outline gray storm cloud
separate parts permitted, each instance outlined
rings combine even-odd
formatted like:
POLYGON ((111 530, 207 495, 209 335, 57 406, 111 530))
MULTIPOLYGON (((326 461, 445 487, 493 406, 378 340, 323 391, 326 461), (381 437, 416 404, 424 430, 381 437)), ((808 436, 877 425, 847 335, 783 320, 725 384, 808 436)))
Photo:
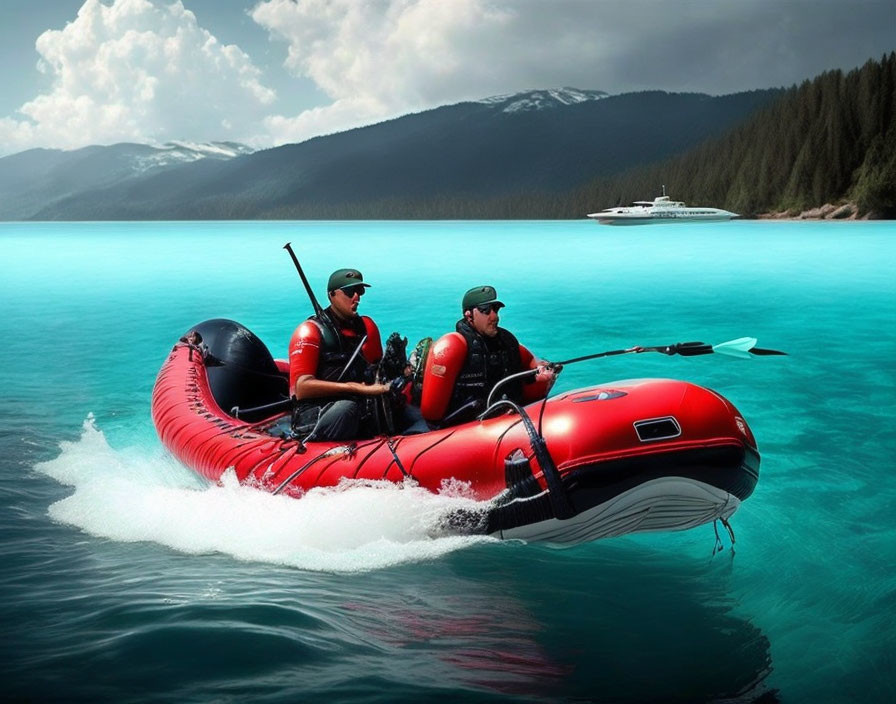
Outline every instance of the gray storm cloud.
POLYGON ((533 88, 572 86, 616 93, 652 89, 723 94, 758 88, 789 86, 831 68, 849 69, 895 48, 896 0, 505 0, 261 0, 247 0, 240 10, 265 29, 297 86, 312 84, 322 99, 316 107, 291 114, 280 107, 277 91, 288 92, 291 86, 272 86, 247 52, 236 44, 222 45, 179 0, 87 0, 76 17, 61 30, 48 30, 36 41, 44 70, 53 77, 51 87, 23 104, 17 113, 0 119, 0 154, 35 146, 71 147, 118 140, 229 139, 265 146, 300 140, 444 104, 533 88))

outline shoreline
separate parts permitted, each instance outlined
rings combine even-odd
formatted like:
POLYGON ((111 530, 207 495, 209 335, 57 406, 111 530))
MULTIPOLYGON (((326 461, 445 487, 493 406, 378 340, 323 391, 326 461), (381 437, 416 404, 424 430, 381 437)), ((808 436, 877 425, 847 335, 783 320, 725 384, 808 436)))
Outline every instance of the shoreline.
POLYGON ((801 212, 787 211, 769 212, 756 215, 751 219, 762 220, 785 220, 789 221, 808 220, 833 220, 858 221, 887 219, 878 214, 871 212, 858 216, 858 206, 854 203, 847 203, 835 205, 829 203, 822 206, 805 210, 801 212))

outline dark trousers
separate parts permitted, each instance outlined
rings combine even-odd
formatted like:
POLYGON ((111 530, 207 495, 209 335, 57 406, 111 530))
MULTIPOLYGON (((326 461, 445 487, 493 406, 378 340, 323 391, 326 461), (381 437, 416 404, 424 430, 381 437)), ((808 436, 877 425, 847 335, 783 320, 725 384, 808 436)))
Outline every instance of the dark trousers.
MULTIPOLYGON (((369 419, 363 423, 363 402, 352 400, 337 400, 321 406, 314 406, 299 412, 293 422, 293 427, 295 434, 308 441, 335 441, 359 439, 369 437, 377 432, 369 419)), ((407 405, 394 415, 395 431, 399 434, 405 435, 421 433, 430 430, 418 407, 407 405)))
POLYGON ((431 429, 423 416, 418 406, 406 405, 403 409, 401 427, 399 434, 404 435, 418 434, 426 432, 431 429))
POLYGON ((304 432, 311 433, 305 438, 309 441, 333 441, 357 439, 359 435, 362 413, 361 403, 353 400, 337 400, 318 407, 312 407, 299 414, 294 425, 296 432, 300 434, 304 432))

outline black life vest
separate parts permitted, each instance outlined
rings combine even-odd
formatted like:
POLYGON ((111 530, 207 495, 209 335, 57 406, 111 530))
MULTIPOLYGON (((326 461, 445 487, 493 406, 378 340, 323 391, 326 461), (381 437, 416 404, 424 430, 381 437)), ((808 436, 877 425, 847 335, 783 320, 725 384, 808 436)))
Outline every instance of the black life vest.
MULTIPOLYGON (((360 351, 354 355, 367 330, 364 320, 359 315, 339 325, 328 308, 323 310, 320 316, 314 315, 307 319, 317 326, 321 334, 321 340, 317 367, 315 376, 319 379, 330 381, 353 382, 366 382, 371 366, 360 351), (346 329, 354 332, 355 336, 345 334, 346 329), (355 356, 346 370, 346 366, 353 355, 355 356)), ((370 398, 349 394, 317 398, 310 398, 294 401, 292 416, 293 431, 301 434, 310 431, 316 424, 322 407, 336 400, 354 400, 361 404, 361 424, 363 429, 358 436, 371 437, 375 431, 369 431, 375 411, 370 398)))
POLYGON ((334 319, 331 309, 324 309, 320 316, 314 315, 308 319, 317 325, 321 333, 321 340, 316 377, 327 381, 360 382, 365 381, 369 365, 362 352, 355 353, 367 331, 364 321, 360 316, 355 316, 341 326, 334 319), (355 336, 344 334, 348 328, 355 336), (346 366, 354 354, 354 359, 346 370, 346 366))
MULTIPOLYGON (((505 329, 498 327, 496 337, 485 337, 474 330, 464 318, 456 323, 456 330, 466 339, 467 349, 465 362, 456 380, 447 413, 449 414, 473 400, 479 401, 478 406, 473 413, 483 410, 489 394, 496 384, 507 376, 521 371, 520 352, 519 342, 514 335, 505 329)), ((517 403, 521 402, 523 397, 522 381, 516 380, 502 386, 498 398, 505 397, 517 403)))

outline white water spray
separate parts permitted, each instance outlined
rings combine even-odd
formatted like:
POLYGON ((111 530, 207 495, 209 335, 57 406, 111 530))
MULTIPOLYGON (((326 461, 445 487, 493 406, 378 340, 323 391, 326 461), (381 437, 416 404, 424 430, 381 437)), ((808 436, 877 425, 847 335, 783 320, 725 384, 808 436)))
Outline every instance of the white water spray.
POLYGON ((477 509, 477 503, 465 495, 464 487, 448 486, 437 495, 409 483, 398 485, 387 482, 345 482, 336 487, 310 490, 300 501, 240 485, 231 471, 225 474, 220 484, 210 484, 177 463, 160 449, 154 456, 135 449, 118 450, 111 448, 92 417, 87 417, 79 440, 62 442, 60 456, 36 466, 37 470, 75 489, 72 495, 48 507, 52 519, 79 528, 92 535, 125 542, 151 541, 188 554, 223 553, 245 561, 259 561, 318 571, 350 572, 371 570, 430 559, 491 539, 480 536, 439 536, 438 527, 448 514, 459 509, 477 509))

